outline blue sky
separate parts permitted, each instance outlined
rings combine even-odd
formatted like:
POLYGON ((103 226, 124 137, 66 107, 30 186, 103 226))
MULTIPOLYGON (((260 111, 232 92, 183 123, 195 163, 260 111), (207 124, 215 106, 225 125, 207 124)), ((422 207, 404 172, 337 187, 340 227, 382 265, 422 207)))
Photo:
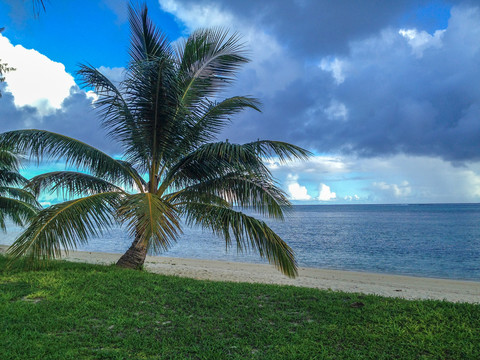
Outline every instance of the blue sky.
MULTIPOLYGON (((480 198, 480 79, 480 10, 474 1, 416 1, 402 0, 391 2, 340 0, 255 1, 251 0, 152 0, 147 2, 152 19, 174 41, 198 27, 223 26, 241 33, 250 51, 251 63, 246 65, 234 87, 226 95, 253 95, 263 101, 263 113, 248 112, 239 115, 221 137, 238 143, 260 138, 288 141, 306 147, 316 154, 310 161, 280 166, 274 162, 267 164, 293 202, 320 204, 353 203, 407 203, 478 202, 480 198)), ((90 63, 115 80, 120 80, 128 58, 127 52, 129 37, 126 3, 114 0, 92 1, 47 0, 46 11, 34 18, 30 1, 0 0, 0 27, 6 27, 0 38, 0 58, 16 68, 2 85, 3 96, 0 100, 0 131, 25 128, 41 128, 74 136, 113 154, 119 154, 121 149, 106 140, 92 107, 94 95, 78 87, 75 72, 79 63, 90 63)), ((36 169, 28 168, 25 173, 30 176, 53 168, 62 168, 63 164, 48 164, 36 169)), ((44 201, 55 201, 55 193, 44 201)))

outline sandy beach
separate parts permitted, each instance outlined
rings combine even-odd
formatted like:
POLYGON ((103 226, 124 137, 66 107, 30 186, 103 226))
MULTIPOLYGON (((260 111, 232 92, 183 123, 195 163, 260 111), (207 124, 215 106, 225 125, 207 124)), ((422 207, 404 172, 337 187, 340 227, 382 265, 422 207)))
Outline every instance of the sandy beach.
MULTIPOLYGON (((220 261, 148 256, 145 265, 146 270, 155 273, 185 277, 203 280, 226 281, 289 285, 339 291, 381 295, 382 296, 410 299, 434 299, 461 302, 480 303, 480 282, 451 280, 382 274, 308 268, 299 268, 299 277, 291 279, 283 275, 270 265, 220 261)), ((63 259, 70 261, 100 264, 111 264, 117 261, 121 254, 73 251, 63 259)), ((6 252, 7 246, 0 245, 0 252, 6 252)))

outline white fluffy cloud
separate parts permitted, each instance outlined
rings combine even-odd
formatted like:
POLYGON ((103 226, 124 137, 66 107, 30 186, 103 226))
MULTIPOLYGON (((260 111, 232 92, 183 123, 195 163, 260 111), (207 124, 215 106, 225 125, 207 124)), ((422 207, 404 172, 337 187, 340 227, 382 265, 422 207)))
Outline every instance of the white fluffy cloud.
POLYGON ((46 114, 61 107, 63 100, 69 96, 71 89, 75 84, 73 77, 66 72, 63 64, 53 61, 33 49, 27 49, 20 45, 13 46, 7 37, 0 35, 0 52, 2 60, 8 63, 12 67, 16 68, 16 70, 8 73, 6 81, 7 85, 6 91, 10 92, 14 97, 14 104, 19 107, 27 105, 33 106, 37 108, 41 114, 46 114))
POLYGON ((183 21, 190 31, 199 28, 217 26, 223 26, 233 23, 233 15, 227 12, 221 10, 219 6, 214 4, 204 5, 206 4, 191 4, 187 6, 175 0, 159 0, 159 3, 163 11, 164 11, 174 14, 183 21))
POLYGON ((287 179, 287 189, 289 196, 290 200, 303 200, 303 201, 312 199, 313 198, 309 195, 306 187, 301 185, 297 182, 298 180, 298 175, 296 175, 288 174, 287 179))
POLYGON ((282 165, 274 161, 267 162, 267 166, 283 187, 290 194, 292 199, 316 201, 331 198, 333 193, 331 188, 335 189, 335 198, 329 200, 337 202, 346 202, 355 201, 375 203, 414 202, 426 203, 480 202, 480 163, 476 162, 460 165, 456 165, 442 159, 423 156, 417 156, 397 155, 392 157, 378 158, 359 158, 351 156, 314 156, 310 160, 302 162, 293 162, 286 165, 282 165), (330 185, 319 189, 319 196, 310 196, 318 183, 330 185))
POLYGON ((321 183, 319 187, 319 195, 317 198, 317 200, 324 201, 330 201, 336 199, 336 193, 331 191, 330 187, 325 184, 321 183))
POLYGON ((314 174, 343 173, 350 171, 348 163, 347 158, 338 156, 327 156, 329 155, 321 156, 311 156, 307 161, 292 161, 285 164, 281 164, 277 161, 273 159, 265 160, 266 164, 271 171, 274 171, 278 174, 282 172, 295 173, 314 174))

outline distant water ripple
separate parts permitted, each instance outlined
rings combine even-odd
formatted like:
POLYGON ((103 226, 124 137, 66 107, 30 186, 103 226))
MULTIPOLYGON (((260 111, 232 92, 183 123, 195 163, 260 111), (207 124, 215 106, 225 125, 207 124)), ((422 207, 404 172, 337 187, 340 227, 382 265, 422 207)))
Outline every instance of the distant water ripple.
MULTIPOLYGON (((443 204, 439 205, 340 205, 294 206, 284 222, 266 220, 269 224, 294 250, 300 266, 432 277, 480 281, 480 204, 443 204)), ((264 262, 255 254, 237 254, 234 246, 226 252, 224 241, 200 229, 185 228, 184 233, 177 243, 163 255, 171 257, 178 257, 250 262, 260 263, 264 262)), ((124 230, 117 228, 100 238, 93 239, 79 250, 121 253, 127 250, 131 240, 124 230)), ((0 234, 0 244, 11 244, 20 229, 11 228, 7 234, 0 234)))

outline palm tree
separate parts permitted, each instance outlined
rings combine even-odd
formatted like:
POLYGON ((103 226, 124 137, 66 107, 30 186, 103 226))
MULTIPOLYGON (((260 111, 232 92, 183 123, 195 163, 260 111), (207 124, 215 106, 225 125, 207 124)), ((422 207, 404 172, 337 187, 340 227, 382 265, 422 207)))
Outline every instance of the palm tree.
POLYGON ((293 251, 265 222, 245 213, 244 208, 272 218, 282 219, 289 202, 262 161, 263 158, 275 157, 281 162, 296 158, 304 159, 310 154, 301 148, 284 142, 260 140, 244 144, 236 144, 225 141, 212 142, 230 121, 232 116, 247 108, 259 110, 259 101, 249 96, 236 96, 219 100, 219 92, 231 84, 240 66, 248 61, 238 35, 230 35, 223 29, 204 29, 196 31, 185 40, 173 46, 148 17, 147 6, 140 9, 129 7, 129 18, 131 30, 130 61, 127 67, 125 80, 117 86, 91 65, 82 65, 78 73, 86 86, 94 88, 99 97, 95 103, 109 136, 120 143, 124 151, 122 160, 115 159, 97 149, 77 140, 59 134, 41 130, 19 130, 2 134, 0 139, 22 151, 29 151, 32 157, 66 158, 67 163, 84 172, 61 171, 44 174, 31 179, 29 187, 36 192, 62 189, 70 198, 65 202, 51 206, 41 211, 26 231, 22 233, 8 251, 15 257, 27 254, 33 259, 45 259, 60 256, 62 249, 70 249, 103 231, 116 222, 126 225, 134 241, 116 265, 136 269, 143 264, 147 251, 156 252, 168 249, 181 233, 181 218, 189 225, 203 227, 224 238, 228 247, 235 241, 238 251, 254 250, 288 276, 295 276, 297 271, 293 251))
POLYGON ((19 174, 19 156, 13 152, 8 148, 4 146, 0 146, 0 228, 4 233, 7 229, 6 224, 6 220, 12 221, 15 225, 22 226, 26 225, 36 214, 40 207, 34 195, 30 192, 18 187, 26 184, 28 180, 19 174))

